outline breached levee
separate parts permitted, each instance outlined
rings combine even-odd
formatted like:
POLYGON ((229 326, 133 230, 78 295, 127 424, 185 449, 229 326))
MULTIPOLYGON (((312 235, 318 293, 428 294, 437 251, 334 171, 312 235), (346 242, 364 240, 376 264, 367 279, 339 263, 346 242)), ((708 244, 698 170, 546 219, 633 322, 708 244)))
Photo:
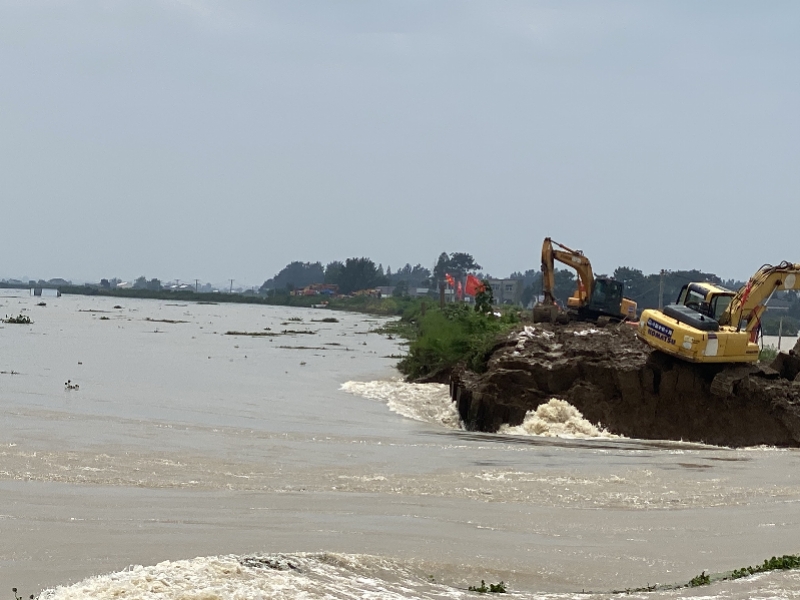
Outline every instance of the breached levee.
POLYGON ((636 337, 634 329, 625 324, 600 328, 575 323, 567 325, 536 324, 511 334, 494 348, 485 373, 477 374, 462 369, 452 372, 450 394, 467 429, 490 432, 521 426, 527 414, 554 398, 565 400, 577 409, 591 423, 600 424, 610 433, 632 438, 682 440, 734 447, 759 445, 800 446, 800 357, 781 354, 769 367, 764 364, 732 366, 690 364, 654 351, 636 337))

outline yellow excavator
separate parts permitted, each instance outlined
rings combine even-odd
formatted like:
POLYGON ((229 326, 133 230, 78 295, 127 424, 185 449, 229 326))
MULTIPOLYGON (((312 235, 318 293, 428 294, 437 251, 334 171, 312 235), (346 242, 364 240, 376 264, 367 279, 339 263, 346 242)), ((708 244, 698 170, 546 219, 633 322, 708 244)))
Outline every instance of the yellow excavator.
POLYGON ((740 289, 736 292, 708 283, 689 283, 683 287, 675 304, 669 305, 662 310, 649 309, 642 312, 638 328, 638 336, 655 349, 688 361, 700 363, 742 363, 758 361, 759 347, 756 342, 763 312, 775 290, 800 290, 800 264, 783 262, 777 266, 765 265, 740 289))
POLYGON ((579 250, 573 250, 547 237, 542 245, 543 302, 534 307, 534 321, 555 321, 558 313, 558 309, 554 295, 555 281, 554 261, 558 261, 575 269, 578 276, 578 288, 567 301, 568 315, 581 320, 636 320, 637 303, 624 297, 624 283, 605 277, 595 277, 589 259, 579 250))

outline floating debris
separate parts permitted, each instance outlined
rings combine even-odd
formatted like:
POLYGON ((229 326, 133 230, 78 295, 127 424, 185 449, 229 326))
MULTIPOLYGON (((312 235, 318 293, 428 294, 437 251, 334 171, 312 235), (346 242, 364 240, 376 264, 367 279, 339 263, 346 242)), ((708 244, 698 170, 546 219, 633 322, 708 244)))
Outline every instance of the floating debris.
POLYGON ((188 323, 188 321, 184 320, 162 319, 155 319, 148 317, 144 320, 150 322, 166 323, 173 324, 188 323))
POLYGON ((10 318, 7 314, 3 322, 7 324, 31 324, 33 323, 29 316, 20 314, 16 317, 12 316, 10 318))

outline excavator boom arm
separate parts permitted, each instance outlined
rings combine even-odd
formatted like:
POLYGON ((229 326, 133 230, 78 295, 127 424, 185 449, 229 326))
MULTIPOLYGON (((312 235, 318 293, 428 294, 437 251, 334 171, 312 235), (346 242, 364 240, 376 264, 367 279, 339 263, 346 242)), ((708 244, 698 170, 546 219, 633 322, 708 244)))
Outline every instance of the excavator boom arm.
POLYGON ((594 278, 590 260, 580 251, 573 250, 547 237, 544 241, 542 249, 542 260, 543 290, 545 298, 545 303, 554 304, 555 275, 554 262, 556 260, 575 269, 577 273, 585 294, 590 295, 594 284, 594 278))
POLYGON ((742 321, 746 321, 745 329, 749 331, 757 326, 766 303, 775 291, 782 290, 800 290, 800 264, 783 262, 777 266, 765 265, 737 292, 727 309, 720 319, 720 324, 739 328, 742 321))

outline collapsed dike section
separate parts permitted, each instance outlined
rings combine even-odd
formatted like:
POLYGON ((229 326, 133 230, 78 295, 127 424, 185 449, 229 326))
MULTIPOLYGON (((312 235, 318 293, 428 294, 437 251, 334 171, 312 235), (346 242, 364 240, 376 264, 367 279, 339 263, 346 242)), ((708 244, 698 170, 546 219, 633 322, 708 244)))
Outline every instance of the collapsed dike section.
POLYGON ((565 325, 537 324, 512 333, 493 348, 486 372, 479 375, 459 367, 452 372, 450 380, 451 395, 466 428, 473 431, 496 432, 501 424, 520 425, 527 413, 553 398, 564 399, 581 411, 586 419, 605 428, 610 432, 632 438, 681 440, 733 447, 764 445, 800 447, 800 346, 788 354, 782 353, 770 364, 727 365, 693 364, 654 351, 636 336, 634 328, 627 324, 610 325, 600 329, 582 322, 565 325))

